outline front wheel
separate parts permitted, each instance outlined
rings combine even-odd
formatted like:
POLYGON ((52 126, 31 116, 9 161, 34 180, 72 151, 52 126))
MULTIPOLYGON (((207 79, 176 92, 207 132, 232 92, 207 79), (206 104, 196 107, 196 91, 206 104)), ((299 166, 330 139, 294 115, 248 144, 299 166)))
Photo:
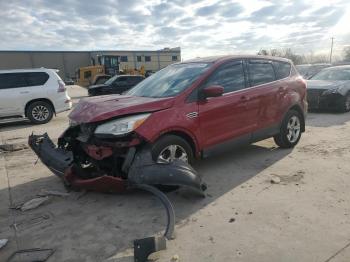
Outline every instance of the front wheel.
POLYGON ((290 110, 286 115, 281 125, 280 132, 278 135, 274 136, 274 140, 277 145, 282 148, 291 148, 295 146, 299 141, 301 137, 302 129, 302 117, 299 112, 298 112, 294 110, 290 110))
POLYGON ((155 142, 152 147, 152 156, 154 160, 158 163, 167 163, 172 162, 176 159, 180 159, 187 163, 192 163, 194 158, 192 149, 188 142, 182 138, 178 136, 174 135, 165 135, 155 142))

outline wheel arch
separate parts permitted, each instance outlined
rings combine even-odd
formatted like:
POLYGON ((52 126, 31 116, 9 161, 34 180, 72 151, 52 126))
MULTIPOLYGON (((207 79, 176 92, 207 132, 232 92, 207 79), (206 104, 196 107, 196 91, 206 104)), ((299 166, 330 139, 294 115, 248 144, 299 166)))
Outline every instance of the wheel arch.
POLYGON ((33 99, 27 102, 25 106, 24 113, 27 118, 27 110, 30 104, 35 103, 33 102, 38 102, 42 101, 48 103, 52 107, 54 115, 55 114, 56 114, 55 108, 51 100, 50 100, 46 98, 35 98, 37 99, 33 99))
POLYGON ((162 132, 161 133, 159 136, 152 140, 154 141, 151 142, 154 142, 163 137, 167 135, 175 135, 180 137, 186 141, 187 142, 188 142, 191 147, 194 157, 198 157, 199 155, 199 149, 198 144, 194 136, 188 132, 181 130, 175 129, 177 130, 169 130, 162 132))

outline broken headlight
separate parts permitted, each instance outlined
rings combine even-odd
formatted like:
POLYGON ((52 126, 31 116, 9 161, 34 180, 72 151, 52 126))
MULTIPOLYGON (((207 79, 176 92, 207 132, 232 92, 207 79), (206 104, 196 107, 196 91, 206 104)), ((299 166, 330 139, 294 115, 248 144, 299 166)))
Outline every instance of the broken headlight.
POLYGON ((121 135, 126 134, 131 132, 141 125, 151 114, 145 113, 146 114, 142 114, 130 116, 119 119, 113 120, 100 125, 96 128, 95 133, 97 135, 121 135))

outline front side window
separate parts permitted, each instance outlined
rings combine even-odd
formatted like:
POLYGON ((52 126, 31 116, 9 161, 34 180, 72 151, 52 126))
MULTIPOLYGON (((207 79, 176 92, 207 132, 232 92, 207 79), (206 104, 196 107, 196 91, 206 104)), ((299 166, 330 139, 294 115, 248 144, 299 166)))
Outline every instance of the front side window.
POLYGON ((290 63, 277 61, 274 61, 273 64, 275 69, 276 75, 276 77, 278 80, 281 79, 288 77, 290 75, 291 67, 290 63))
POLYGON ((275 81, 276 79, 274 69, 272 65, 272 63, 258 60, 254 61, 255 60, 252 60, 248 62, 249 75, 250 81, 251 86, 255 86, 264 84, 275 81))
POLYGON ((127 93, 127 95, 145 97, 172 97, 177 95, 190 86, 209 68, 211 64, 207 63, 185 63, 181 64, 173 64, 168 66, 145 79, 138 84, 127 93))
POLYGON ((224 87, 224 93, 226 93, 240 90, 244 88, 245 88, 245 79, 243 65, 242 61, 231 63, 229 63, 219 67, 209 78, 206 83, 205 86, 206 87, 214 85, 219 85, 223 87, 224 87))
POLYGON ((321 70, 319 73, 318 73, 314 75, 314 76, 309 79, 313 80, 331 80, 346 81, 350 80, 350 68, 329 68, 321 70))

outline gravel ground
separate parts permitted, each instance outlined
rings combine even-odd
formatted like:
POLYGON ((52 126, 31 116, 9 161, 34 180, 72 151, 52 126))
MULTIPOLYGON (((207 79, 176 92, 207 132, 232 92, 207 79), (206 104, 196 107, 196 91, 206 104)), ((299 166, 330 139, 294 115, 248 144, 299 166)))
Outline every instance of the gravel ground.
MULTIPOLYGON (((195 166, 209 186, 205 200, 180 191, 167 194, 176 208, 176 239, 168 242, 168 249, 153 256, 158 261, 240 261, 273 262, 350 261, 350 195, 348 190, 350 182, 350 113, 342 114, 310 113, 307 120, 307 129, 297 147, 292 150, 278 149, 270 139, 197 162, 195 166)), ((61 182, 46 169, 40 161, 35 165, 37 158, 28 148, 0 155, 0 239, 8 238, 9 242, 0 252, 0 261, 5 261, 15 250, 31 248, 54 248, 55 252, 48 261, 132 261, 132 240, 161 233, 165 223, 164 211, 156 199, 144 193, 135 192, 119 195, 76 192, 70 192, 69 196, 50 196, 48 201, 36 209, 25 211, 10 209, 34 197, 44 189, 66 192, 61 182)), ((67 125, 67 112, 59 115, 46 125, 34 126, 26 122, 9 122, 0 124, 0 144, 23 144, 31 132, 39 133, 48 132, 51 137, 57 138, 67 125)), ((86 90, 74 86, 68 90, 76 103, 85 94, 86 90)))

